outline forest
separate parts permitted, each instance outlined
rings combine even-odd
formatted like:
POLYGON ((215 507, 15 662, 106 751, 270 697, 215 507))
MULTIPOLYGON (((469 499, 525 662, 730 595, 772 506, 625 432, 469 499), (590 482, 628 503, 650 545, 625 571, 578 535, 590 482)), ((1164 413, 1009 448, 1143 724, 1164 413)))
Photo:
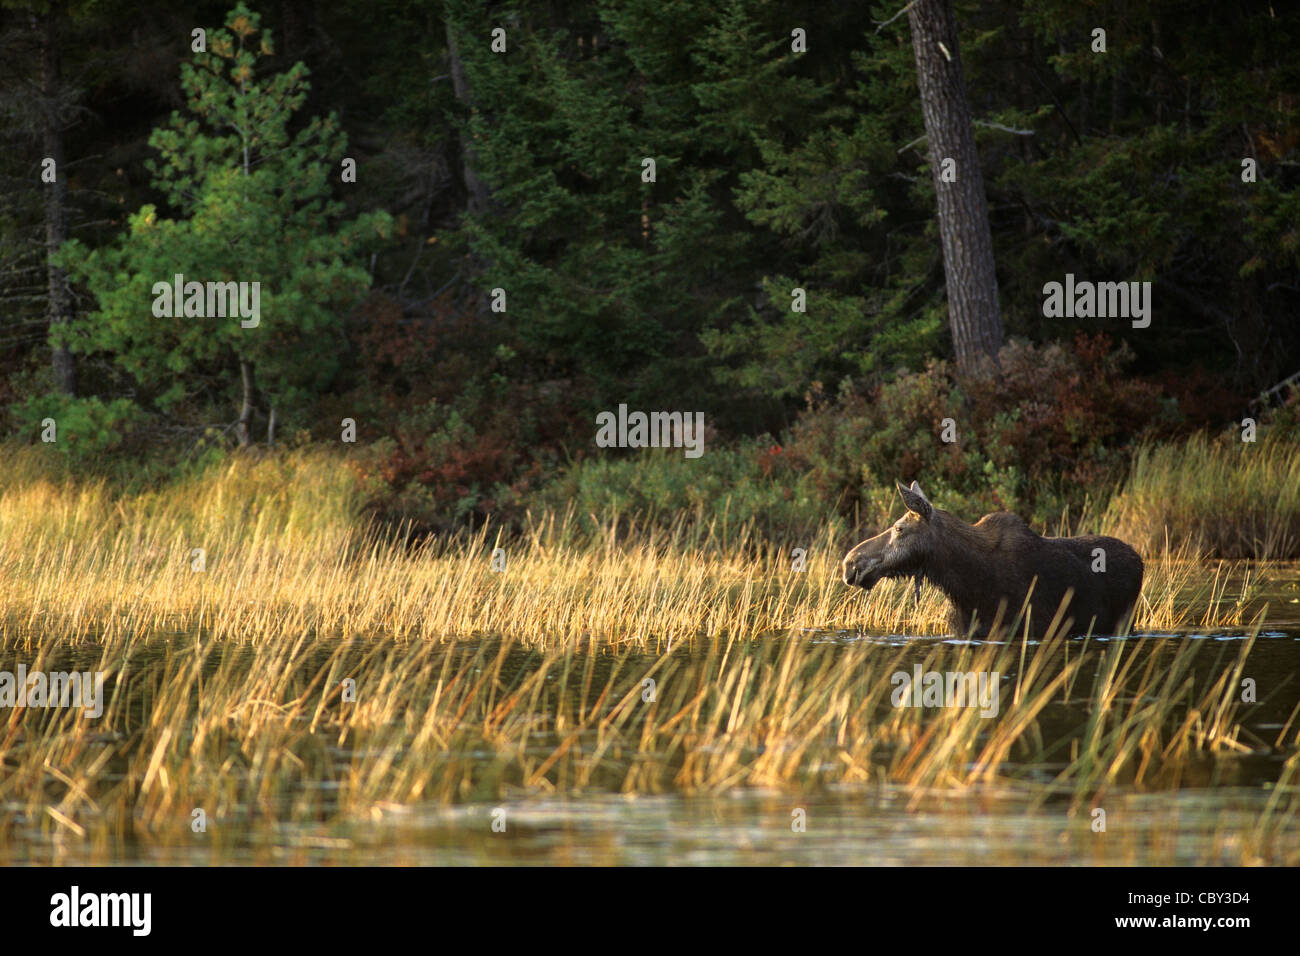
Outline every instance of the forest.
POLYGON ((1044 522, 1110 498, 1142 456, 1187 440, 1241 441, 1248 420, 1275 440, 1299 438, 1294 382, 1300 367, 1300 175, 1297 171, 1300 12, 1272 3, 953 3, 962 104, 940 122, 973 172, 973 201, 948 215, 988 246, 972 274, 946 262, 914 44, 904 4, 726 2, 275 2, 261 7, 54 1, 1 6, 0 406, 7 442, 54 450, 49 466, 157 482, 244 450, 311 445, 346 449, 371 513, 433 532, 495 520, 516 528, 528 510, 574 501, 578 509, 715 513, 723 503, 774 533, 817 526, 830 512, 861 521, 879 517, 893 481, 918 479, 972 508, 1018 508, 1044 522), (699 460, 598 444, 596 417, 620 406, 705 416, 708 452, 699 460), (989 371, 967 367, 958 329, 964 289, 979 297, 989 371), (1074 282, 1144 294, 1140 321, 1074 302, 1074 282), (206 298, 189 296, 184 276, 208 285, 206 298))

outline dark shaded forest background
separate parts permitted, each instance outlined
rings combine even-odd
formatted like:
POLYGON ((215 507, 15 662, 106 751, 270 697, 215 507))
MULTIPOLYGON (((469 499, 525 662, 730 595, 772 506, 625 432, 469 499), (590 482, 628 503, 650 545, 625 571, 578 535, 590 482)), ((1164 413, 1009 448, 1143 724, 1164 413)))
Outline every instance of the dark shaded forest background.
MULTIPOLYGON (((811 520, 831 506, 849 514, 875 486, 920 477, 929 492, 1046 515, 1111 487, 1141 443, 1235 430, 1246 415, 1300 435, 1295 397, 1261 393, 1300 370, 1300 8, 1268 2, 955 3, 960 53, 986 190, 1006 344, 995 376, 969 379, 955 369, 912 42, 902 3, 649 2, 504 3, 280 0, 251 6, 274 41, 257 67, 268 76, 305 63, 310 86, 290 130, 333 113, 348 145, 330 160, 331 220, 386 213, 391 227, 348 246, 339 268, 362 269, 370 285, 275 344, 274 362, 313 370, 256 407, 250 431, 259 444, 339 443, 343 419, 356 421, 356 469, 371 485, 375 507, 439 526, 518 516, 541 504, 676 510, 735 496, 739 508, 777 524, 811 520), (709 424, 705 456, 596 449, 594 415, 625 402, 631 409, 703 411, 709 424), (1043 284, 1070 274, 1093 281, 1151 281, 1152 324, 1043 316, 1043 284), (344 156, 356 159, 355 184, 336 173, 344 156), (807 311, 791 312, 791 289, 807 290, 807 311), (793 29, 806 30, 807 53, 791 52, 793 29), (939 440, 942 419, 954 419, 958 441, 939 440), (506 29, 507 52, 490 50, 495 27, 506 29), (1094 28, 1106 29, 1106 52, 1092 52, 1094 28), (642 180, 645 157, 656 160, 655 182, 642 180), (492 309, 495 288, 507 291, 505 311, 492 309)), ((155 180, 150 134, 187 106, 180 79, 194 27, 220 28, 229 4, 20 3, 0 2, 0 401, 5 435, 33 444, 47 415, 67 423, 58 447, 76 468, 124 468, 145 477, 229 455, 241 406, 239 362, 228 350, 190 357, 171 383, 163 356, 145 373, 128 360, 84 280, 51 273, 51 187, 41 181, 42 158, 59 155, 58 236, 91 251, 112 245, 144 205, 171 219, 186 212, 155 180)))

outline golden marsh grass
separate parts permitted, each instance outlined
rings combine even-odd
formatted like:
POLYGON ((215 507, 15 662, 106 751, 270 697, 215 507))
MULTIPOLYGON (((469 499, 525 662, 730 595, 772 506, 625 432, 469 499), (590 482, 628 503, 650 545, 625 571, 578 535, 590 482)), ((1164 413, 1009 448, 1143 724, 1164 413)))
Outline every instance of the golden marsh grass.
POLYGON ((1300 443, 1265 437, 1256 443, 1228 440, 1210 440, 1200 433, 1179 444, 1148 445, 1139 449, 1122 492, 1110 504, 1105 523, 1144 553, 1168 548, 1172 534, 1174 546, 1188 546, 1221 555, 1251 554, 1264 559, 1300 558, 1300 443))
MULTIPOLYGON (((542 515, 509 541, 484 528, 409 549, 360 525, 357 486, 342 459, 298 452, 279 459, 235 462, 160 491, 115 496, 105 484, 54 484, 18 456, 0 488, 0 654, 33 669, 101 670, 107 674, 105 714, 91 721, 72 709, 11 709, 0 728, 0 851, 12 860, 113 860, 127 853, 195 846, 194 809, 213 823, 200 842, 208 862, 241 858, 249 846, 277 846, 287 822, 313 829, 318 846, 349 846, 353 829, 426 805, 448 807, 581 793, 718 795, 753 787, 811 800, 844 787, 897 794, 911 811, 1013 794, 1023 811, 1060 815, 1079 857, 1099 862, 1170 861, 1178 847, 1122 827, 1104 850, 1088 840, 1090 813, 1154 793, 1253 780, 1251 760, 1280 758, 1271 787, 1251 804, 1248 825, 1209 822, 1205 862, 1299 863, 1300 705, 1266 735, 1247 727, 1240 685, 1269 607, 1260 601, 1260 567, 1221 565, 1210 571, 1185 552, 1150 559, 1138 628, 1169 634, 1137 640, 942 641, 947 610, 938 592, 882 584, 866 601, 838 581, 846 532, 833 523, 812 543, 756 542, 744 527, 674 525, 660 530, 611 520, 595 539, 575 533, 573 515, 542 515), (994 720, 974 708, 892 707, 893 676, 917 666, 924 671, 999 674, 1000 708, 994 720), (1176 633, 1184 628, 1231 628, 1244 637, 1221 644, 1176 633), (807 548, 806 571, 793 571, 789 549, 807 548), (492 571, 493 547, 505 550, 505 572, 492 571), (924 636, 914 641, 865 638, 898 633, 924 636)), ((1275 710, 1291 690, 1259 692, 1275 710)))

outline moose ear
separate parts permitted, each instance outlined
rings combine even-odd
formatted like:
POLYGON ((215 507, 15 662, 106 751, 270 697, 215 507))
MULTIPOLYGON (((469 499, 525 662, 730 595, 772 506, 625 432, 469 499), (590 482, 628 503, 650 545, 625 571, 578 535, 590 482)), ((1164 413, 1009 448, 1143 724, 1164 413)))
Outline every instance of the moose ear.
POLYGON ((928 521, 932 513, 932 506, 917 482, 913 481, 909 489, 900 484, 897 485, 900 495, 909 511, 913 512, 923 519, 928 521))

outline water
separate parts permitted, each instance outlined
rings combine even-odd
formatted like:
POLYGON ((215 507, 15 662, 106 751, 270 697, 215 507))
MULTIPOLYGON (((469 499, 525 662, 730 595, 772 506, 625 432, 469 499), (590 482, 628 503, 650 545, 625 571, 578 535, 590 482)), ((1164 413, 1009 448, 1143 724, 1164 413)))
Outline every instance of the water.
MULTIPOLYGON (((1167 865, 1240 865, 1241 835, 1250 832, 1258 809, 1258 795, 1249 790, 1138 796, 1116 805, 1126 817, 1122 835, 1092 832, 1088 819, 1049 810, 1025 814, 1015 794, 981 794, 960 808, 908 810, 909 795, 893 788, 847 788, 805 799, 749 789, 712 797, 594 794, 568 798, 542 797, 456 807, 394 807, 376 818, 329 828, 286 824, 223 857, 223 863, 258 865, 412 865, 665 866, 832 865, 871 866, 1140 864, 1156 856, 1167 865), (505 809, 506 831, 492 832, 492 811, 505 809), (794 812, 804 811, 804 831, 793 829, 794 812)), ((201 865, 213 862, 207 846, 140 848, 130 861, 148 864, 201 865)))
MULTIPOLYGON (((336 770, 300 781, 295 791, 266 800, 236 800, 204 833, 191 832, 183 815, 168 828, 154 824, 100 826, 93 809, 79 808, 83 838, 45 817, 29 815, 14 786, 0 790, 0 838, 6 862, 53 863, 371 865, 843 865, 1161 864, 1194 866, 1300 862, 1297 777, 1284 777, 1286 762, 1297 763, 1295 748, 1275 745, 1285 726, 1292 741, 1300 692, 1300 627, 1273 626, 1259 633, 1241 675, 1256 681, 1259 701, 1239 711, 1242 749, 1179 761, 1173 779, 1156 778, 1137 788, 1117 778, 1084 804, 1048 786, 1070 762, 1070 749, 1089 721, 1088 692, 1111 644, 1139 654, 1134 667, 1160 673, 1181 644, 1158 635, 1071 640, 1060 652, 1061 662, 1094 651, 1068 692, 1057 693, 1038 717, 1039 735, 1055 745, 1055 757, 1030 763, 1012 753, 1014 778, 987 785, 920 790, 891 783, 880 773, 865 781, 776 788, 729 786, 714 792, 616 792, 640 756, 629 746, 606 754, 587 788, 574 793, 505 781, 495 793, 489 784, 498 755, 492 748, 437 755, 433 763, 466 757, 476 766, 476 787, 449 805, 438 800, 335 805, 342 773, 385 752, 384 746, 336 741, 331 731, 314 734, 318 765, 336 770), (1105 830, 1097 829, 1096 807, 1105 811, 1105 830)), ((802 641, 845 656, 878 647, 882 653, 901 653, 904 668, 930 660, 937 647, 980 649, 979 642, 833 631, 810 631, 757 638, 735 652, 753 655, 757 667, 774 665, 786 641, 802 641)), ((1190 677, 1203 687, 1233 661, 1249 635, 1238 629, 1189 634, 1196 647, 1190 677)), ((164 635, 136 647, 130 667, 146 675, 193 642, 193 636, 164 635)), ((595 687, 612 677, 618 659, 633 677, 659 656, 648 650, 601 653, 593 669, 595 687)), ((501 674, 513 687, 536 667, 537 652, 511 647, 501 674)), ((567 735, 539 721, 527 751, 539 760, 554 752, 567 735)), ((48 669, 93 667, 101 649, 87 643, 66 650, 48 669)), ((204 670, 209 679, 228 655, 251 656, 250 647, 231 644, 208 658, 204 670)), ((131 778, 124 758, 109 761, 99 776, 105 785, 131 778)), ((135 728, 106 729, 91 739, 121 747, 135 728)), ((308 652, 315 667, 322 665, 339 644, 322 640, 308 652)), ((438 653, 462 653, 494 646, 489 640, 444 645, 438 653)), ((133 722, 148 719, 148 695, 132 703, 133 722)), ((7 649, 0 654, 0 670, 29 658, 7 649)), ((574 747, 589 753, 599 745, 591 733, 580 735, 574 747)), ((674 651, 687 665, 704 653, 686 646, 674 651)), ((1018 675, 1013 668, 1002 676, 1005 701, 1018 675)), ((385 751, 399 767, 407 754, 400 744, 385 751)), ((231 773, 247 772, 248 745, 231 773)), ((1120 696, 1115 710, 1148 702, 1120 696)), ((376 645, 357 641, 358 660, 376 645)), ((16 764, 1 748, 6 774, 16 764)))

